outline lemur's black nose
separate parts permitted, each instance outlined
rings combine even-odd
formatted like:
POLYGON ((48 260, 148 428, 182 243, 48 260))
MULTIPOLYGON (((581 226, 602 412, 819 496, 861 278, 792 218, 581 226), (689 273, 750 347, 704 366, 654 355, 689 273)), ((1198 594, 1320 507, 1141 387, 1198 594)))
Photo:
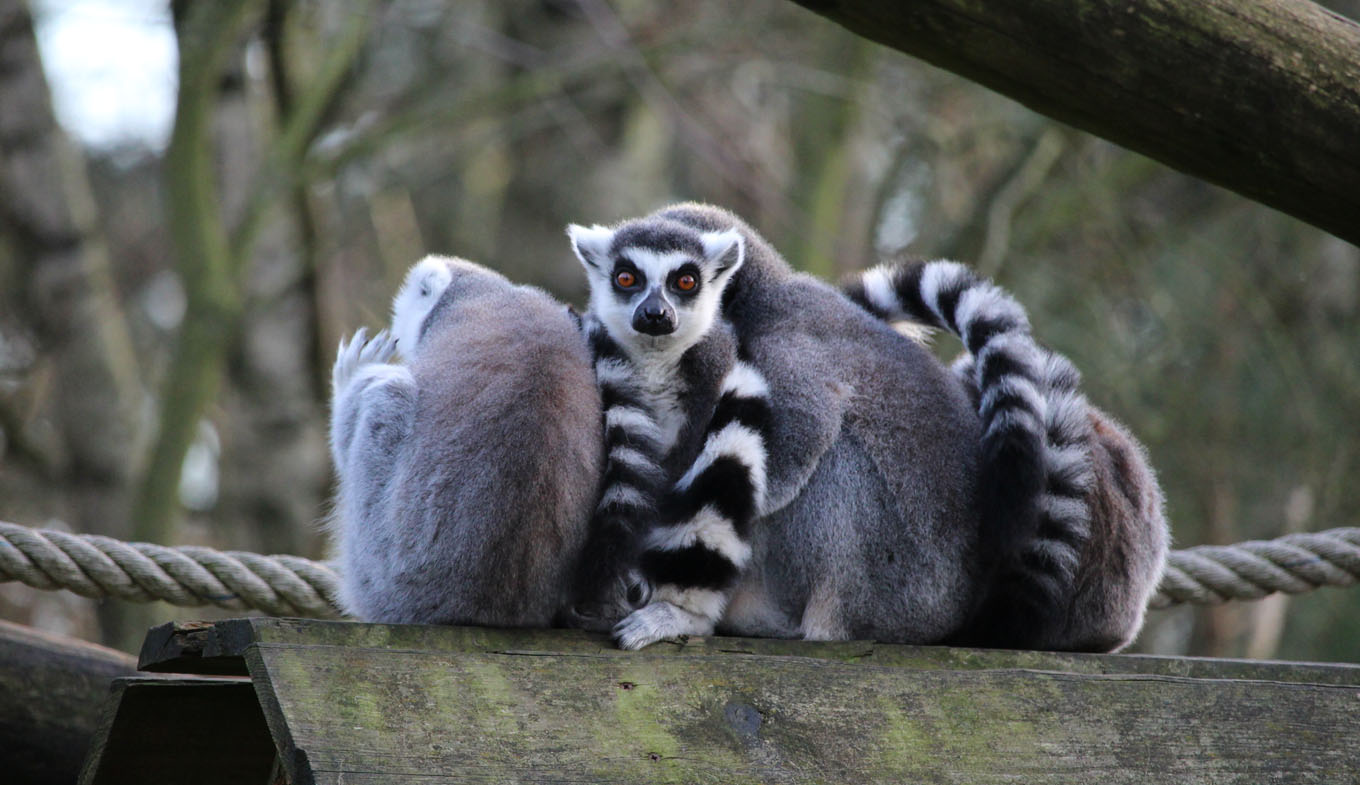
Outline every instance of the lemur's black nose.
POLYGON ((654 292, 644 299, 637 307, 633 315, 632 325, 635 330, 646 335, 658 336, 672 333, 676 329, 677 321, 674 309, 654 292))

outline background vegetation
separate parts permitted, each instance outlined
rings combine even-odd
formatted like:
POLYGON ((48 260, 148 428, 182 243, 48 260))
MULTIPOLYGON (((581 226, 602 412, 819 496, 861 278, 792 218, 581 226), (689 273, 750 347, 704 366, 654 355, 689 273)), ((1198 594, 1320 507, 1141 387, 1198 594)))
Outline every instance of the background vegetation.
MULTIPOLYGON (((1287 217, 1035 114, 978 86, 857 38, 784 0, 641 2, 634 0, 407 0, 345 4, 259 0, 174 4, 178 96, 168 140, 75 144, 53 113, 46 79, 61 53, 38 50, 23 0, 0 0, 0 488, 0 519, 140 539, 322 557, 330 471, 325 446, 327 379, 337 338, 361 325, 379 325, 402 271, 425 252, 462 254, 581 303, 585 284, 562 234, 567 221, 615 221, 681 198, 711 201, 742 213, 799 267, 832 278, 900 252, 968 260, 1020 296, 1043 339, 1078 362, 1092 399, 1129 424, 1147 445, 1164 484, 1177 545, 1220 543, 1356 524, 1360 485, 1360 249, 1287 217)), ((1296 599, 1154 613, 1136 649, 1164 653, 1356 661, 1360 652, 1360 590, 1324 590, 1296 599)), ((130 647, 149 621, 211 614, 160 607, 152 612, 0 584, 0 617, 130 647)), ((50 1, 36 6, 38 24, 80 8, 50 1)), ((1326 5, 1355 18, 1360 2, 1337 0, 1326 5)))

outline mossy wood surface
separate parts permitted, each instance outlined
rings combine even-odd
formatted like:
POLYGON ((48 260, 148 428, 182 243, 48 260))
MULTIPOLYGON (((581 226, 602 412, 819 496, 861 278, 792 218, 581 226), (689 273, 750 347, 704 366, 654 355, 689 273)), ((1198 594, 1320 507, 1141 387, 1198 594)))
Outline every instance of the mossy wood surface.
POLYGON ((1360 244, 1360 30, 1360 25, 1316 4, 1298 0, 808 0, 795 1, 869 39, 943 67, 1019 101, 1043 113, 1310 222, 1354 244, 1360 244))
POLYGON ((575 632, 394 626, 274 619, 253 619, 157 630, 148 640, 142 663, 160 669, 184 669, 207 662, 216 669, 234 657, 243 663, 290 783, 599 782, 1283 783, 1344 782, 1360 769, 1360 668, 1353 666, 983 651, 849 642, 832 644, 715 638, 660 644, 640 653, 620 653, 599 637, 575 632))

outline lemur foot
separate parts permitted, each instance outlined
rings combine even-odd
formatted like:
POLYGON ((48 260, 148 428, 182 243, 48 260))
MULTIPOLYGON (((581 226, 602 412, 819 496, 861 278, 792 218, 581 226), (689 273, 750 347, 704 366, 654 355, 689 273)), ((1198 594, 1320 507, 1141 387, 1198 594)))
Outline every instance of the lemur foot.
POLYGON ((636 650, 662 639, 690 635, 711 635, 715 629, 712 621, 665 601, 655 601, 633 612, 614 627, 612 634, 619 647, 626 650, 636 650))
POLYGON ((369 340, 366 328, 359 328, 348 342, 341 340, 337 352, 337 357, 333 370, 333 388, 338 391, 350 380, 358 369, 364 365, 376 363, 386 363, 396 355, 396 340, 388 330, 381 330, 369 340))

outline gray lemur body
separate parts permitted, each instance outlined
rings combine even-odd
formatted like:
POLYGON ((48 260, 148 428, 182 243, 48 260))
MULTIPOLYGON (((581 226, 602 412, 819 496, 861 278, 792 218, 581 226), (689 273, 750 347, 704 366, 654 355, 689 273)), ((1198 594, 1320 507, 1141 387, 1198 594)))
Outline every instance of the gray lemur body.
POLYGON ((573 241, 591 276, 592 310, 645 376, 656 366, 656 355, 627 348, 647 343, 629 321, 641 306, 609 294, 618 267, 625 260, 640 268, 634 248, 647 247, 657 256, 721 249, 721 236, 736 231, 741 262, 721 292, 721 320, 711 311, 708 324, 727 324, 735 337, 737 357, 755 373, 708 380, 709 388, 732 389, 732 414, 722 417, 720 404, 699 448, 699 458, 679 479, 698 487, 711 467, 737 469, 735 484, 717 476, 703 489, 730 526, 712 527, 702 499, 681 499, 681 526, 668 517, 651 534, 641 564, 647 573, 648 552, 654 556, 652 583, 672 587, 626 617, 616 632, 623 645, 634 648, 670 635, 712 632, 818 639, 864 638, 935 643, 957 630, 977 598, 978 580, 971 556, 977 537, 980 424, 966 392, 924 348, 912 344, 825 283, 795 272, 752 230, 730 213, 705 206, 683 205, 611 229, 572 229, 573 241), (720 509, 719 499, 743 499, 746 508, 720 509), (724 444, 722 434, 735 423, 745 428, 724 444))
POLYGON ((857 275, 843 289, 850 298, 880 318, 947 330, 963 340, 967 352, 952 367, 980 413, 984 432, 982 492, 994 501, 982 516, 981 561, 990 568, 986 590, 966 623, 949 642, 976 645, 1107 651, 1128 645, 1141 627, 1146 603, 1161 577, 1169 541, 1161 491, 1140 444, 1110 416, 1090 405, 1079 389, 1080 375, 1070 361, 1033 341, 1023 309, 1009 295, 956 262, 934 261, 883 265, 857 275), (1031 456, 1016 453, 991 435, 1018 417, 1042 423, 1032 466, 1038 470, 1039 483, 1017 482, 1031 456), (1031 521, 1024 514, 1027 494, 1033 500, 1031 521))
POLYGON ((548 626, 565 594, 570 573, 584 543, 601 471, 600 400, 585 342, 570 311, 540 290, 514 285, 498 274, 463 260, 429 256, 414 266, 393 303, 393 339, 382 333, 367 341, 361 332, 340 348, 334 374, 331 446, 339 481, 334 525, 342 574, 341 601, 347 612, 363 620, 410 623, 454 623, 505 626, 548 626), (395 348, 408 363, 393 363, 395 348))
POLYGON ((744 491, 757 519, 726 527, 740 546, 702 548, 706 538, 676 537, 704 522, 702 493, 650 533, 642 560, 644 576, 665 588, 615 629, 623 646, 636 647, 668 635, 722 630, 740 634, 817 638, 871 637, 884 640, 1107 650, 1127 643, 1137 629, 1166 550, 1159 494, 1135 442, 1080 398, 1071 364, 1033 344, 1023 312, 1007 295, 943 262, 889 282, 882 271, 865 277, 870 293, 910 296, 912 306, 890 314, 882 303, 855 300, 879 317, 911 318, 956 332, 979 360, 954 383, 930 355, 816 280, 793 272, 756 234, 729 213, 705 206, 683 205, 611 229, 572 227, 572 241, 591 275, 593 309, 644 375, 675 367, 638 348, 637 315, 646 308, 606 284, 622 265, 636 268, 639 247, 656 257, 678 254, 697 237, 705 252, 733 227, 739 232, 737 272, 724 289, 721 313, 708 321, 734 334, 756 394, 734 402, 724 393, 704 437, 704 451, 685 478, 727 462, 738 482, 709 482, 710 500, 744 491), (746 441, 709 444, 745 417, 746 441), (665 564, 648 570, 648 556, 665 564))

